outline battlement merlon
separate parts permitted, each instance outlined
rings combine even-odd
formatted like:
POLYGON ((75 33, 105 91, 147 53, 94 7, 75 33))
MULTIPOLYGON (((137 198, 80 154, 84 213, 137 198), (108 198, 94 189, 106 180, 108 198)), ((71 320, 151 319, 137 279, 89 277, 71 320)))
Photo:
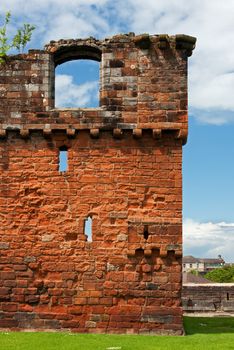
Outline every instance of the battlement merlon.
POLYGON ((120 137, 123 132, 130 129, 135 137, 141 137, 143 130, 152 130, 153 137, 160 138, 164 132, 173 132, 176 138, 186 142, 187 134, 187 58, 191 55, 196 43, 196 38, 180 34, 173 36, 144 34, 135 36, 134 33, 117 35, 103 40, 97 40, 93 38, 52 41, 42 50, 29 50, 28 54, 9 56, 5 64, 0 65, 0 137, 6 137, 8 130, 19 130, 22 137, 28 137, 31 131, 43 130, 45 135, 58 130, 63 130, 69 135, 74 135, 81 129, 89 129, 91 135, 99 135, 100 130, 111 130, 116 137, 120 137), (65 62, 77 59, 88 59, 100 61, 100 85, 99 108, 70 108, 55 108, 55 67, 65 62))

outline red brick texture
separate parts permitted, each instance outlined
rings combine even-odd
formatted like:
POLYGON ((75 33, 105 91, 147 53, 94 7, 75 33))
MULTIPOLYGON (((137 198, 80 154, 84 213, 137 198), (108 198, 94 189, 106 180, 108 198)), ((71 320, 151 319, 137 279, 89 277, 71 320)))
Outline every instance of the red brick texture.
POLYGON ((181 280, 182 224, 182 145, 187 139, 187 59, 194 47, 195 39, 187 36, 136 36, 132 34, 116 36, 101 42, 94 39, 52 42, 42 51, 31 51, 26 55, 12 56, 0 69, 0 166, 1 170, 0 199, 0 328, 21 329, 68 329, 79 332, 106 333, 182 334, 181 280), (87 58, 101 60, 100 109, 54 110, 54 66, 75 58, 87 58), (59 172, 59 149, 68 149, 68 171, 59 172), (87 217, 92 217, 92 242, 88 241, 83 229, 87 217))

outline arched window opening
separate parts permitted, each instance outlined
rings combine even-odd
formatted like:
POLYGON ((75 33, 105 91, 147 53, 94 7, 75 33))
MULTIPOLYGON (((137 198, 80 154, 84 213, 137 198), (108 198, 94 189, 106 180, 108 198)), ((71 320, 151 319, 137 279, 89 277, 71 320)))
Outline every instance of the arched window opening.
POLYGON ((66 146, 62 146, 61 148, 60 146, 59 153, 59 172, 66 172, 68 169, 68 151, 66 146))
POLYGON ((95 108, 99 106, 99 76, 100 64, 97 60, 85 59, 77 59, 72 61, 66 62, 57 66, 55 73, 55 108, 95 108))
POLYGON ((88 242, 92 242, 93 241, 92 236, 92 217, 90 216, 89 215, 87 219, 85 219, 84 224, 84 234, 86 235, 87 239, 88 242))

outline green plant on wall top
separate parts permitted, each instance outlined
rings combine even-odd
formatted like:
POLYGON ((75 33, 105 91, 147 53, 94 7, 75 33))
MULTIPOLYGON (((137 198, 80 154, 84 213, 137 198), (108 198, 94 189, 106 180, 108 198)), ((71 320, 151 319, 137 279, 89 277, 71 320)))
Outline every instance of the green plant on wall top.
POLYGON ((11 49, 15 49, 19 52, 23 52, 24 49, 26 45, 31 39, 32 33, 35 28, 35 26, 28 24, 24 24, 22 28, 17 29, 17 33, 14 36, 12 40, 10 40, 7 36, 7 26, 10 22, 11 14, 10 12, 7 12, 5 16, 4 23, 2 27, 0 29, 0 63, 2 63, 6 60, 8 53, 11 49))

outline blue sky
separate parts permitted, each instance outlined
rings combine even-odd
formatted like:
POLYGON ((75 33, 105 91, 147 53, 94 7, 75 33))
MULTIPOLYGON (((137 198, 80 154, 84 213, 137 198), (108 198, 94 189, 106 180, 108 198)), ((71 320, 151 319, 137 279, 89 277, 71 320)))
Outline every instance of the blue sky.
MULTIPOLYGON (((97 38, 104 38, 122 32, 148 33, 153 34, 163 33, 174 34, 183 33, 198 37, 197 46, 189 62, 189 138, 184 150, 183 178, 184 182, 184 253, 202 257, 216 257, 220 254, 228 261, 234 261, 234 185, 234 100, 233 96, 234 84, 234 31, 234 0, 115 0, 37 0, 1 0, 1 15, 8 10, 12 11, 13 21, 9 29, 12 34, 17 26, 25 22, 37 25, 29 47, 42 48, 44 44, 53 39, 86 37, 91 35, 97 38)), ((61 65, 56 72, 56 103, 61 106, 76 105, 79 100, 79 106, 93 106, 97 103, 98 77, 97 62, 80 63, 61 65)))

